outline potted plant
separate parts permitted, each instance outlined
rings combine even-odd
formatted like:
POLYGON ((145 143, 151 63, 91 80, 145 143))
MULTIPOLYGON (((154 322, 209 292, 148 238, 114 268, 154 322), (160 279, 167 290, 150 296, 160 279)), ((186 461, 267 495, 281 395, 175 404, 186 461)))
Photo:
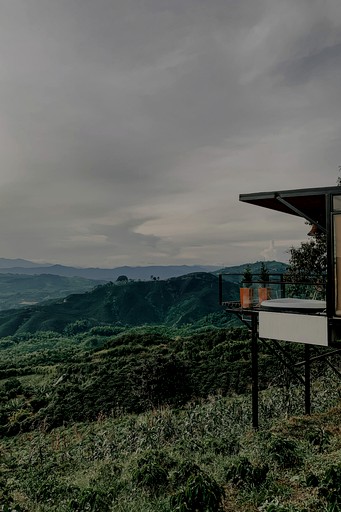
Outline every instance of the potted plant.
POLYGON ((253 291, 252 284, 253 276, 252 271, 250 266, 248 265, 245 269, 243 274, 242 285, 244 285, 240 289, 240 299, 241 307, 244 308, 250 308, 252 307, 253 297, 253 291))
POLYGON ((264 262, 261 263, 260 274, 260 286, 258 289, 258 294, 259 304, 260 304, 265 300, 266 300, 270 299, 271 289, 270 291, 269 284, 269 272, 264 262))

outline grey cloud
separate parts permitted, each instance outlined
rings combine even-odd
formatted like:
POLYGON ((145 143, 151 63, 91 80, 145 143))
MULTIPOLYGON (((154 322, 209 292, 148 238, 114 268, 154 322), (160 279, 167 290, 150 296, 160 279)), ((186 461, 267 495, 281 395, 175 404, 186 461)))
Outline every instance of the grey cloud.
POLYGON ((278 72, 284 76, 286 86, 287 85, 302 85, 316 77, 319 79, 325 79, 327 74, 336 72, 341 79, 340 69, 341 67, 341 42, 332 46, 325 47, 313 54, 284 63, 279 66, 278 72))
POLYGON ((5 2, 0 27, 0 144, 3 171, 0 177, 0 232, 3 257, 22 257, 72 263, 72 258, 86 265, 141 263, 221 262, 228 251, 233 258, 245 258, 241 243, 250 243, 251 253, 257 260, 273 238, 282 244, 298 239, 302 231, 287 219, 281 220, 238 204, 238 193, 263 190, 335 184, 339 162, 340 109, 339 104, 341 28, 337 21, 338 0, 328 0, 322 10, 319 1, 285 1, 167 0, 97 0, 61 0, 57 2, 42 0, 5 2))

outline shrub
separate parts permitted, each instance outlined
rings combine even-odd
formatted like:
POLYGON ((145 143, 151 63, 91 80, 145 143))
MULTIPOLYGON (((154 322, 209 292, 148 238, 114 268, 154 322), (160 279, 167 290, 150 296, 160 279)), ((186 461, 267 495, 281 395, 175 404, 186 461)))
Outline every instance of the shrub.
POLYGON ((171 510, 179 512, 194 512, 198 511, 213 512, 219 512, 222 508, 222 502, 224 495, 224 490, 213 478, 203 471, 197 466, 189 464, 185 464, 178 473, 178 481, 186 479, 184 483, 176 493, 171 496, 171 510))
POLYGON ((12 497, 4 480, 0 478, 0 511, 3 512, 24 512, 24 509, 19 505, 15 503, 13 497, 12 497))
POLYGON ((92 327, 92 323, 88 320, 77 320, 77 321, 67 324, 64 330, 64 333, 68 336, 72 336, 76 334, 83 333, 87 331, 92 327))
POLYGON ((229 481, 238 486, 258 487, 265 482, 269 469, 268 464, 257 466, 252 465, 250 461, 246 457, 242 457, 238 459, 236 463, 232 464, 227 470, 226 476, 229 481))
POLYGON ((108 325, 98 325, 100 326, 95 326, 90 329, 89 334, 92 335, 105 336, 103 337, 116 335, 122 332, 122 328, 114 326, 108 325))
POLYGON ((182 463, 181 463, 177 468, 173 475, 173 487, 176 488, 185 485, 188 479, 193 475, 199 474, 201 471, 199 466, 191 462, 187 461, 182 463))
POLYGON ((23 392, 23 388, 21 383, 18 378, 12 377, 6 381, 4 385, 4 389, 7 394, 8 399, 9 398, 13 398, 22 393, 23 392))
POLYGON ((324 452, 329 446, 330 444, 331 433, 329 431, 322 428, 317 427, 314 429, 312 429, 307 432, 305 437, 311 444, 317 448, 320 453, 324 452))
POLYGON ((90 487, 99 491, 105 492, 112 499, 116 498, 121 491, 124 487, 124 484, 120 478, 122 470, 121 466, 115 463, 111 462, 107 462, 100 468, 95 478, 91 478, 89 482, 90 487))
POLYGON ((211 436, 204 440, 204 449, 212 450, 215 454, 228 455, 237 455, 240 449, 240 444, 236 436, 232 436, 228 437, 219 438, 211 436))
POLYGON ((318 476, 312 473, 309 473, 306 478, 306 486, 318 488, 318 492, 320 496, 324 497, 327 502, 328 506, 326 510, 329 512, 341 512, 341 466, 339 463, 338 465, 330 466, 325 472, 323 476, 319 478, 318 476))
POLYGON ((68 509, 70 512, 73 511, 81 512, 85 511, 94 512, 110 512, 112 503, 112 498, 111 493, 96 489, 87 488, 80 491, 78 498, 74 498, 70 501, 68 509))
POLYGON ((299 450, 297 443, 293 440, 288 439, 283 437, 273 436, 268 443, 267 447, 267 451, 270 457, 280 466, 286 468, 290 468, 294 466, 301 465, 302 461, 302 456, 299 450))
POLYGON ((169 480, 168 471, 174 465, 174 461, 165 452, 156 450, 149 450, 137 460, 136 468, 132 472, 132 479, 135 484, 144 489, 144 490, 153 494, 158 494, 163 488, 163 490, 168 486, 169 480))

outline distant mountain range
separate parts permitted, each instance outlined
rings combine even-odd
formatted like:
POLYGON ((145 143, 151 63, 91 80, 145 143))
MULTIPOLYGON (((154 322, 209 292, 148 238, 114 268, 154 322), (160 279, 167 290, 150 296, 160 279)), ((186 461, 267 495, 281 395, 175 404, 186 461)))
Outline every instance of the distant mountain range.
POLYGON ((22 259, 12 259, 0 258, 0 269, 4 268, 5 269, 16 267, 21 268, 43 267, 51 266, 51 264, 47 263, 35 263, 28 260, 22 259))
POLYGON ((183 265, 155 266, 138 266, 134 267, 128 266, 123 266, 110 269, 102 268, 81 268, 58 265, 52 265, 47 263, 42 265, 25 260, 19 259, 8 259, 0 258, 0 273, 10 274, 23 274, 27 275, 48 274, 57 275, 67 277, 80 277, 88 279, 107 281, 115 281, 119 276, 124 275, 131 279, 151 280, 151 276, 161 279, 167 279, 191 273, 200 272, 213 272, 220 267, 214 266, 207 266, 195 265, 191 266, 183 265))
MULTIPOLYGON (((79 269, 57 265, 45 267, 13 267, 0 270, 0 337, 26 332, 32 333, 41 330, 51 330, 62 332, 70 323, 87 320, 91 325, 107 323, 109 324, 131 326, 145 324, 162 324, 175 326, 199 322, 208 315, 222 312, 218 297, 218 273, 224 273, 224 300, 238 300, 241 277, 247 264, 217 270, 213 267, 177 266, 122 267, 114 269, 79 269), (69 276, 57 275, 57 272, 70 272, 69 276), (128 278, 117 282, 117 278, 124 275, 128 278), (84 273, 82 277, 74 276, 74 272, 84 273), (102 276, 101 280, 94 281, 95 277, 102 276), (93 276, 85 280, 84 275, 93 276), (193 272, 197 268, 206 269, 193 272), (7 309, 25 306, 20 309, 7 309), (164 275, 172 275, 165 279, 164 275)), ((284 263, 272 261, 265 263, 270 273, 284 273, 287 267, 284 263)), ((252 272, 255 276, 260 270, 261 262, 250 264, 252 272)))

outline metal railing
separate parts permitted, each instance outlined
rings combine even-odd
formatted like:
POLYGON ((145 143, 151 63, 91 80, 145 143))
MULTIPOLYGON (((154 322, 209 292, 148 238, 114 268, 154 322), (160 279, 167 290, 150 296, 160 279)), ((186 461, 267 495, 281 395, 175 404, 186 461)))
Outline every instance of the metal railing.
POLYGON ((252 308, 258 308, 264 298, 264 291, 261 298, 258 290, 265 287, 268 291, 266 297, 269 299, 288 298, 286 297, 295 298, 308 299, 325 300, 326 296, 326 278, 314 277, 308 280, 289 280, 289 277, 282 273, 277 273, 269 274, 269 280, 265 282, 260 279, 260 274, 253 274, 253 279, 251 283, 243 283, 243 274, 239 273, 221 273, 219 276, 219 305, 231 308, 242 308, 239 291, 239 289, 247 287, 253 291, 252 308))

